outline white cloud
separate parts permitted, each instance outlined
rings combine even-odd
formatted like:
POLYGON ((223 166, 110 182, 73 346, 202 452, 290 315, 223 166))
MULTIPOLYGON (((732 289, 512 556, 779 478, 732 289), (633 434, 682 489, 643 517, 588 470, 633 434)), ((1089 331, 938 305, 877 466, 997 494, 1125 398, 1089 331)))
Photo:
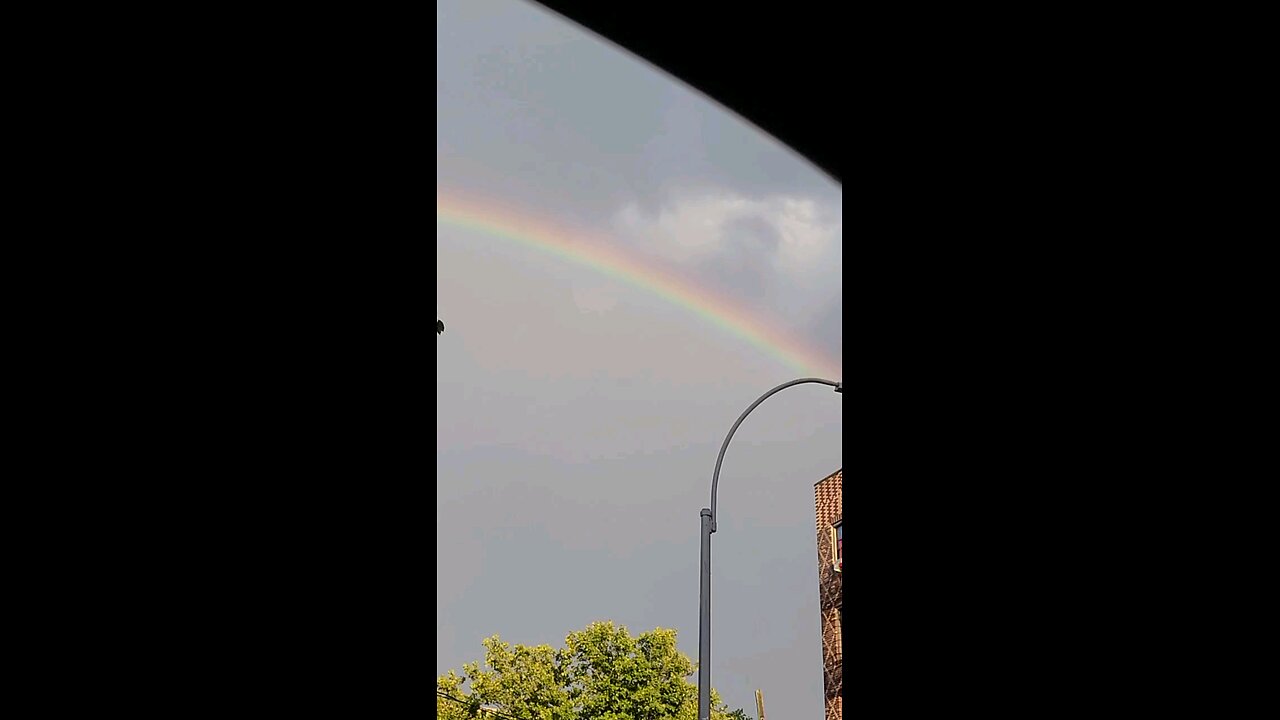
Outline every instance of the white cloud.
POLYGON ((840 222, 833 222, 822 217, 814 200, 783 197, 770 202, 767 217, 771 217, 783 239, 779 259, 784 265, 784 269, 796 272, 802 272, 814 266, 831 246, 840 242, 842 228, 840 222))

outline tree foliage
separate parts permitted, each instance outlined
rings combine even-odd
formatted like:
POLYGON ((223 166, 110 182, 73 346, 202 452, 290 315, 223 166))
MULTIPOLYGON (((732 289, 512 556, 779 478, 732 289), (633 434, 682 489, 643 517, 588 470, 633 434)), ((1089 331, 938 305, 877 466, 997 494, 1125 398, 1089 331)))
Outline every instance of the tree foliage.
MULTIPOLYGON (((452 670, 437 678, 437 690, 467 703, 437 699, 437 717, 443 720, 462 720, 487 717, 487 709, 518 720, 697 720, 697 686, 687 679, 695 672, 694 662, 677 650, 675 630, 661 628, 632 637, 626 628, 610 622, 597 622, 566 636, 565 647, 509 645, 496 636, 484 639, 485 661, 464 664, 462 675, 452 670)), ((731 713, 712 690, 712 720, 749 719, 741 709, 731 713)))

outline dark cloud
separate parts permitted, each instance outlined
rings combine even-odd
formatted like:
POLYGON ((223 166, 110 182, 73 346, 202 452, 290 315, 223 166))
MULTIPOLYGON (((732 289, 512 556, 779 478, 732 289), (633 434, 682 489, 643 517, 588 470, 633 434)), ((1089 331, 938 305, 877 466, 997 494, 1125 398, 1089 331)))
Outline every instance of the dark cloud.
POLYGON ((777 278, 776 257, 782 240, 777 229, 767 218, 759 216, 744 216, 730 219, 720 230, 721 243, 717 254, 699 263, 699 275, 710 280, 721 289, 754 301, 766 299, 777 278))
POLYGON ((809 331, 806 336, 814 338, 815 343, 827 356, 835 358, 842 358, 843 298, 837 296, 824 305, 816 314, 809 326, 809 331))

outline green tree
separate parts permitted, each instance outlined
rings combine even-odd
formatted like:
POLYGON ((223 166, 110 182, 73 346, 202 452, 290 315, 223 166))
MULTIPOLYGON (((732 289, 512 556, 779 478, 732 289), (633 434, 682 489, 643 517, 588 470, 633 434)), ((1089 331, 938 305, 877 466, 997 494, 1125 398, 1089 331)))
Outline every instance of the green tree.
MULTIPOLYGON (((517 720, 697 720, 697 686, 687 679, 695 672, 694 662, 677 650, 675 630, 661 628, 632 637, 625 627, 599 621, 566 636, 565 647, 509 645, 496 636, 484 639, 485 661, 464 664, 461 676, 453 670, 437 678, 437 691, 465 701, 460 703, 437 698, 437 717, 443 720, 462 720, 487 717, 485 707, 517 720)), ((712 690, 712 720, 750 720, 741 709, 731 713, 712 690)))

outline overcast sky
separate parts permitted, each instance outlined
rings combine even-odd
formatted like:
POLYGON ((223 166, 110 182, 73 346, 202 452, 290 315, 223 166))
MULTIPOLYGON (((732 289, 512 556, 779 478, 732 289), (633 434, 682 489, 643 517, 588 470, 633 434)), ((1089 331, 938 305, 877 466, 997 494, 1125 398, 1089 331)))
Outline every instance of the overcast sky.
MULTIPOLYGON (((797 368, 655 292, 524 244, 437 221, 437 314, 447 325, 437 344, 437 675, 483 656, 480 639, 496 633, 512 643, 562 645, 566 634, 597 620, 615 620, 636 633, 656 627, 676 628, 681 651, 697 660, 699 508, 709 505, 709 485, 719 445, 739 414, 768 388, 820 368, 797 368)), ((786 329, 841 365, 842 190, 802 159, 705 97, 536 5, 519 0, 437 0, 437 186, 542 222, 575 229, 579 236, 728 297, 740 317, 786 329)), ((807 385, 782 391, 756 410, 736 434, 722 468, 714 551, 714 685, 731 705, 755 715, 753 690, 763 688, 770 717, 821 718, 822 693, 813 484, 841 467, 842 397, 823 385, 807 385)))

